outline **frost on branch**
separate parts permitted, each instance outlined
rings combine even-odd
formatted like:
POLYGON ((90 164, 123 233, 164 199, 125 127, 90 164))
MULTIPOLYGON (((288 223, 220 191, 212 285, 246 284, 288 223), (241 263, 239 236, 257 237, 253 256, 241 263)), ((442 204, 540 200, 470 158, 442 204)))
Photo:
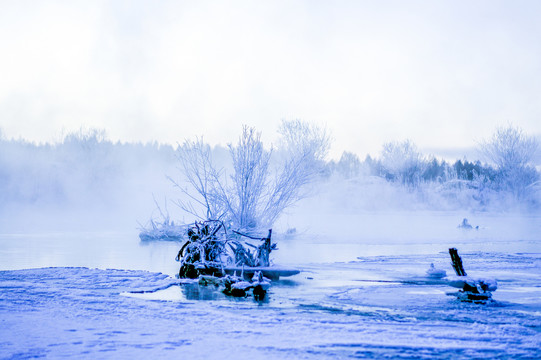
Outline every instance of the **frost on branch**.
POLYGON ((187 231, 187 240, 178 252, 176 260, 181 262, 179 278, 196 278, 200 275, 224 276, 230 268, 243 267, 270 267, 270 252, 276 249, 276 244, 272 244, 271 240, 272 230, 268 231, 268 236, 264 238, 253 237, 236 231, 228 232, 222 221, 211 221, 195 222, 187 231))
POLYGON ((385 173, 385 177, 389 180, 398 182, 408 186, 415 186, 420 182, 426 163, 421 154, 419 153, 415 144, 408 140, 401 142, 392 142, 384 144, 382 152, 382 166, 385 173))
POLYGON ((185 178, 186 182, 190 185, 191 189, 187 189, 183 184, 169 177, 170 181, 191 201, 179 201, 177 204, 184 210, 202 219, 220 219, 226 211, 228 202, 226 196, 226 191, 221 179, 223 171, 217 169, 212 162, 210 145, 204 143, 202 138, 199 138, 194 141, 187 140, 178 148, 176 156, 179 164, 178 169, 185 178), (203 208, 204 215, 199 214, 203 208))
POLYGON ((203 220, 210 219, 220 219, 233 229, 250 231, 270 227, 284 210, 305 196, 303 190, 321 171, 330 143, 330 138, 325 131, 315 126, 297 120, 283 122, 279 132, 282 136, 280 152, 282 158, 275 160, 276 167, 271 172, 271 161, 274 151, 265 149, 261 139, 261 134, 252 128, 245 126, 236 145, 228 145, 232 168, 232 174, 228 176, 223 169, 218 169, 212 161, 210 147, 200 139, 196 141, 186 141, 179 149, 177 156, 180 164, 179 169, 186 179, 189 188, 183 187, 181 183, 173 180, 174 184, 188 197, 190 201, 179 202, 180 207, 203 220))
POLYGON ((496 180, 497 190, 502 190, 510 192, 517 199, 526 199, 531 196, 534 189, 534 185, 539 179, 539 175, 531 163, 539 148, 539 142, 533 137, 527 135, 519 128, 509 126, 505 128, 501 127, 496 130, 491 139, 485 141, 480 144, 481 152, 491 161, 497 166, 497 176, 496 180))
POLYGON ((255 228, 264 216, 265 207, 268 202, 267 195, 269 184, 268 185, 269 164, 271 152, 264 149, 263 144, 260 138, 260 133, 256 132, 255 129, 244 126, 242 134, 236 146, 229 145, 234 170, 232 177, 233 186, 229 193, 228 209, 231 220, 235 224, 240 228, 255 228))
POLYGON ((169 212, 167 208, 167 201, 164 202, 165 206, 163 211, 154 197, 154 201, 156 208, 160 215, 160 220, 152 218, 149 221, 146 225, 140 225, 139 229, 140 231, 139 236, 142 241, 165 240, 177 241, 183 238, 186 231, 186 225, 175 224, 170 218, 169 212))
POLYGON ((224 275, 223 268, 230 263, 230 255, 226 252, 227 236, 220 236, 219 231, 223 230, 223 223, 216 221, 209 221, 200 223, 197 222, 187 230, 187 240, 177 254, 176 260, 181 262, 179 273, 179 278, 196 278, 200 275, 224 275))
POLYGON ((299 120, 283 121, 279 130, 281 137, 281 149, 286 154, 271 186, 266 205, 260 218, 261 222, 269 226, 275 221, 284 210, 305 196, 304 190, 306 185, 315 179, 322 171, 325 165, 324 160, 329 151, 331 139, 327 131, 316 126, 299 120))

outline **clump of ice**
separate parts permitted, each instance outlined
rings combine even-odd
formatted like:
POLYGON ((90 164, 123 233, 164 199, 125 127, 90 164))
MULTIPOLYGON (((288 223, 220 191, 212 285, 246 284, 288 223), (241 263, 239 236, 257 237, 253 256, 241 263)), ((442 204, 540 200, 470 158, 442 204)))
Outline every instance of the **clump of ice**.
POLYGON ((430 266, 430 267, 426 272, 427 276, 431 278, 438 279, 444 278, 447 275, 445 270, 435 268, 434 264, 432 262, 430 266))

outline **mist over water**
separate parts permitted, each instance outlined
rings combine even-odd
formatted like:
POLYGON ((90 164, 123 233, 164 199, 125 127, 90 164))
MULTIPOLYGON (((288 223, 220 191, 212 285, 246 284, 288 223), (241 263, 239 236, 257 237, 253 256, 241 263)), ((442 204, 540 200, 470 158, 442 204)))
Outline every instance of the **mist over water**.
MULTIPOLYGON (((176 244, 164 246, 139 243, 138 232, 152 220, 159 223, 167 218, 178 224, 189 224, 201 218, 180 208, 179 201, 191 201, 198 210, 190 196, 198 196, 186 181, 180 165, 176 145, 113 143, 99 130, 81 130, 64 137, 61 142, 50 144, 36 144, 18 140, 0 139, 0 231, 4 255, 13 259, 3 265, 9 269, 54 266, 85 266, 107 268, 144 269, 174 274, 177 266, 173 260, 176 244)), ((289 265, 324 262, 351 261, 360 256, 415 254, 433 254, 458 246, 466 251, 539 252, 539 235, 541 231, 541 212, 538 199, 540 192, 532 192, 532 197, 519 201, 510 197, 508 193, 491 191, 485 194, 465 180, 445 174, 436 179, 410 183, 397 182, 374 174, 374 169, 380 169, 382 160, 368 157, 362 163, 355 154, 348 153, 338 161, 329 161, 319 167, 318 174, 303 192, 303 197, 285 210, 273 225, 273 236, 282 250, 274 254, 276 262, 289 265), (457 227, 466 217, 475 229, 465 230, 457 227)), ((234 174, 229 150, 216 145, 211 152, 214 163, 227 180, 234 174)), ((279 161, 287 156, 286 149, 274 148, 270 173, 277 171, 279 161)), ((430 159, 428 163, 441 173, 445 163, 430 159)), ((393 156, 393 162, 400 165, 401 157, 393 156)))
MULTIPOLYGON (((106 139, 104 132, 92 130, 68 135, 62 142, 50 144, 36 144, 18 140, 0 139, 0 228, 2 233, 43 231, 106 230, 133 231, 151 219, 163 220, 161 215, 168 215, 176 222, 190 223, 197 219, 194 215, 181 210, 177 203, 178 199, 186 200, 186 195, 176 188, 171 180, 189 189, 179 168, 175 147, 153 143, 148 144, 114 143, 106 139)), ((461 183, 449 182, 425 182, 413 187, 404 186, 370 174, 364 163, 352 173, 350 164, 328 163, 324 172, 309 185, 302 200, 286 210, 274 225, 284 232, 291 228, 317 234, 334 233, 346 238, 352 234, 370 234, 374 238, 388 233, 390 227, 396 228, 396 223, 407 222, 395 214, 414 215, 422 223, 423 214, 452 213, 457 226, 463 217, 488 216, 492 214, 513 213, 512 218, 524 215, 525 219, 540 213, 539 201, 540 192, 533 192, 534 198, 522 202, 510 200, 506 193, 493 195, 489 202, 481 206, 477 194, 461 183), (382 224, 368 220, 369 226, 363 225, 363 220, 376 216, 386 219, 382 224)), ((232 172, 228 150, 217 145, 212 152, 215 163, 228 177, 232 172)), ((420 237, 429 227, 414 230, 410 227, 401 233, 420 237)), ((277 159, 281 152, 275 151, 277 159)))
POLYGON ((174 173, 175 164, 173 147, 155 144, 115 144, 99 138, 94 133, 77 138, 74 136, 59 144, 34 144, 21 141, 6 140, 0 141, 0 167, 2 230, 30 231, 34 229, 55 230, 72 230, 119 229, 134 228, 138 221, 146 221, 155 207, 153 193, 160 202, 169 194, 172 187, 165 175, 174 173))

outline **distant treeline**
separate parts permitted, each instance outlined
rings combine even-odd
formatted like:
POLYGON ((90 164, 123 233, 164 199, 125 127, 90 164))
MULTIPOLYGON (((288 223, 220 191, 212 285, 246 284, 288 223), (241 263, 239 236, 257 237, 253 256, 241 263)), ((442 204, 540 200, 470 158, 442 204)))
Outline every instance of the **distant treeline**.
POLYGON ((173 171, 175 158, 173 147, 168 145, 112 142, 106 138, 104 132, 91 129, 68 134, 58 143, 35 144, 22 140, 0 139, 0 207, 8 205, 51 204, 62 206, 75 205, 92 207, 96 206, 107 207, 112 204, 124 202, 143 193, 151 193, 153 185, 166 183, 165 173, 173 171))
POLYGON ((541 202, 541 175, 532 162, 538 148, 537 140, 522 133, 520 129, 512 127, 498 129, 490 140, 481 143, 479 151, 494 164, 483 163, 479 160, 471 161, 464 159, 449 162, 421 154, 411 141, 395 142, 385 144, 379 158, 374 158, 369 155, 362 161, 354 153, 344 152, 339 161, 332 161, 327 164, 325 173, 327 176, 335 174, 347 179, 363 176, 374 176, 384 179, 390 183, 399 185, 411 192, 431 187, 432 191, 453 192, 468 192, 482 209, 491 203, 522 205, 529 207, 539 207, 541 202), (437 183, 440 187, 433 187, 437 183))
MULTIPOLYGON (((107 206, 118 203, 125 203, 142 196, 161 195, 164 188, 173 189, 173 185, 165 176, 179 179, 178 146, 164 145, 156 143, 122 143, 109 141, 102 130, 82 130, 67 135, 57 143, 38 144, 20 140, 0 138, 0 208, 13 204, 18 205, 48 203, 63 205, 76 204, 80 206, 107 206)), ((406 192, 425 191, 440 192, 458 199, 463 198, 460 192, 469 194, 468 207, 472 207, 472 201, 477 203, 479 209, 484 209, 503 198, 528 207, 539 208, 541 200, 540 173, 530 161, 537 150, 537 141, 526 136, 518 129, 510 127, 497 130, 493 138, 481 145, 482 152, 486 154, 491 164, 463 159, 449 162, 419 153, 411 141, 386 143, 378 157, 367 155, 363 161, 355 153, 345 152, 338 161, 312 162, 318 167, 319 181, 332 181, 337 178, 352 179, 363 177, 376 177, 393 186, 402 187, 406 192)), ((228 149, 218 146, 211 149, 217 160, 226 162, 228 149)), ((216 164, 225 167, 231 164, 216 164)))
POLYGON ((485 178, 489 181, 494 181, 497 175, 497 171, 495 167, 477 160, 475 161, 468 161, 467 159, 457 160, 451 163, 433 158, 427 160, 418 167, 406 169, 403 173, 398 173, 387 168, 383 164, 381 159, 374 158, 368 154, 363 162, 354 153, 344 152, 339 161, 331 161, 327 163, 327 175, 335 173, 347 178, 352 178, 365 175, 378 176, 392 182, 401 181, 405 185, 414 185, 420 182, 437 182, 441 183, 453 179, 465 180, 472 181, 480 176, 485 178))

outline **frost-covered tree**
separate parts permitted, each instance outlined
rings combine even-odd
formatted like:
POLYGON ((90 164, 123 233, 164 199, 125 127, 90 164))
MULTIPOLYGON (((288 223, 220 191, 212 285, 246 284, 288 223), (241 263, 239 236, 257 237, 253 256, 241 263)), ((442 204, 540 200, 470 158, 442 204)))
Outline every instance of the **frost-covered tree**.
POLYGON ((491 138, 481 143, 480 148, 481 152, 491 161, 497 166, 497 185, 500 190, 505 190, 510 192, 518 199, 522 199, 527 198, 530 194, 531 185, 539 179, 539 175, 531 163, 539 147, 539 143, 534 137, 526 135, 520 128, 512 126, 503 127, 497 128, 491 138))
POLYGON ((281 137, 280 144, 281 149, 285 156, 279 164, 276 175, 269 188, 268 199, 260 218, 262 224, 272 224, 284 210, 305 196, 304 190, 306 185, 315 179, 322 171, 324 167, 324 160, 328 153, 330 147, 331 139, 327 131, 313 124, 297 120, 288 121, 283 120, 279 129, 281 137))
POLYGON ((439 162, 435 157, 433 157, 426 161, 424 167, 423 173, 421 178, 426 181, 435 181, 441 183, 446 179, 446 170, 448 167, 447 163, 443 160, 439 162))
POLYGON ((336 171, 346 179, 354 178, 360 174, 361 170, 361 162, 359 158, 356 154, 350 152, 344 151, 341 156, 336 166, 336 171))
POLYGON ((173 183, 177 187, 188 197, 193 201, 186 201, 179 201, 178 204, 182 209, 195 215, 199 214, 199 210, 194 207, 194 202, 203 208, 207 219, 219 219, 226 210, 226 205, 225 192, 220 181, 221 175, 221 171, 217 170, 212 162, 210 145, 204 143, 203 138, 199 138, 194 141, 186 140, 182 145, 178 147, 176 156, 179 163, 178 169, 184 175, 186 180, 191 186, 192 190, 195 190, 195 194, 170 177, 169 178, 173 183))
POLYGON ((490 160, 494 162, 499 169, 514 168, 523 167, 529 165, 537 151, 539 146, 538 142, 534 137, 526 135, 519 127, 508 126, 508 127, 498 127, 491 138, 481 143, 481 150, 490 160))
MULTIPOLYGON (((221 169, 217 169, 212 160, 209 146, 200 139, 194 142, 187 141, 179 148, 178 155, 181 171, 186 177, 187 181, 196 192, 195 197, 190 191, 175 183, 187 195, 205 210, 207 219, 223 219, 236 228, 248 229, 271 225, 285 209, 303 197, 303 188, 320 172, 330 145, 330 138, 326 131, 310 124, 296 120, 294 121, 283 121, 279 131, 282 136, 280 143, 282 156, 274 172, 270 168, 272 150, 265 150, 259 133, 246 125, 236 145, 229 145, 229 152, 231 157, 233 173, 229 176, 221 169)), ((190 202, 184 203, 180 202, 181 208, 197 215, 197 210, 190 202)))
POLYGON ((232 176, 233 184, 233 190, 230 194, 228 208, 230 215, 240 227, 256 227, 258 220, 262 217, 261 213, 263 209, 268 185, 269 164, 271 152, 264 149, 260 134, 255 129, 244 126, 242 134, 236 146, 229 145, 230 152, 233 162, 233 166, 234 172, 232 176))
POLYGON ((297 175, 296 180, 302 185, 308 182, 324 168, 324 160, 327 155, 330 148, 331 141, 331 137, 327 130, 314 124, 299 120, 283 120, 278 131, 281 136, 279 146, 286 154, 286 160, 287 166, 295 168, 297 175))
POLYGON ((406 140, 402 142, 390 142, 384 144, 381 156, 381 161, 382 169, 386 178, 393 181, 399 182, 405 185, 414 186, 420 181, 424 170, 425 164, 423 157, 418 151, 416 145, 409 140, 406 140))

